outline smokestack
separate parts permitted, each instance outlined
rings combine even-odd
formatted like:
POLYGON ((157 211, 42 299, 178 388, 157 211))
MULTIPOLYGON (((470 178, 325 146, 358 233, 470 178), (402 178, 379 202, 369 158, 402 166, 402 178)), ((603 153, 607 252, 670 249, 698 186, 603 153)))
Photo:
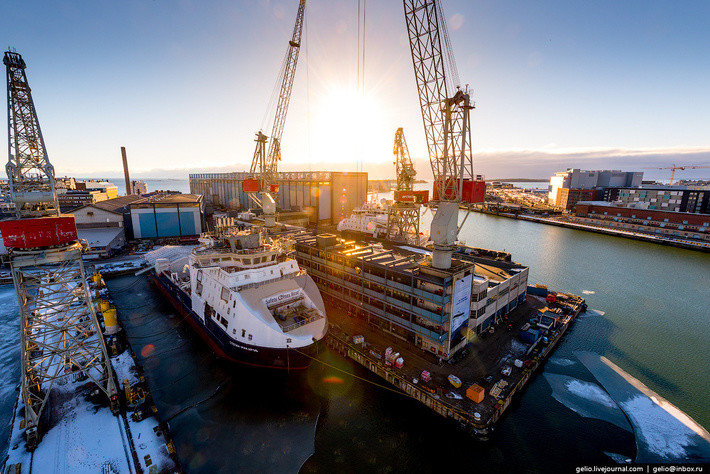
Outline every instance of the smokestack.
POLYGON ((128 167, 126 151, 125 147, 122 146, 121 149, 123 164, 125 180, 126 190, 126 195, 131 195, 132 193, 128 167))

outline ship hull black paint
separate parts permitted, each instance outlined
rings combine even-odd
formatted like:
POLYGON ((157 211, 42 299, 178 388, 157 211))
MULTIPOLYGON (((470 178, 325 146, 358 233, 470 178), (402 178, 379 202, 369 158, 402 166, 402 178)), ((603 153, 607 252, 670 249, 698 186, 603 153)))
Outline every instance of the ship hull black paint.
POLYGON ((234 340, 218 327, 217 323, 209 318, 204 322, 191 308, 191 298, 166 276, 162 274, 158 275, 152 274, 150 279, 153 283, 209 346, 217 356, 232 362, 253 366, 269 368, 298 370, 307 368, 319 352, 321 340, 307 347, 285 349, 267 348, 244 344, 234 340))

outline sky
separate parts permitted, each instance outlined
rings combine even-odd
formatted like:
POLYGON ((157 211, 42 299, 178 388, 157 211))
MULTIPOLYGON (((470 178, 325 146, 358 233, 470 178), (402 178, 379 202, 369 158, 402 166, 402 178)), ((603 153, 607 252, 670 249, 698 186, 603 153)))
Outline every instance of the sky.
MULTIPOLYGON (((60 176, 121 176, 120 146, 126 146, 133 175, 147 177, 180 177, 196 171, 247 170, 254 150, 253 134, 270 123, 268 106, 294 24, 297 0, 211 1, 165 0, 68 2, 5 2, 0 20, 0 39, 23 55, 50 158, 60 176)), ((569 167, 641 170, 650 178, 668 178, 670 172, 651 169, 672 165, 710 165, 710 53, 710 1, 496 1, 447 0, 443 2, 462 85, 469 84, 476 106, 472 116, 475 171, 489 177, 544 177, 569 167)), ((358 0, 308 0, 300 58, 283 139, 281 169, 366 170, 375 178, 393 177, 392 144, 396 128, 402 126, 421 178, 431 177, 401 1, 364 1, 364 87, 358 91, 358 0)), ((710 177, 710 169, 678 172, 676 178, 710 177)))

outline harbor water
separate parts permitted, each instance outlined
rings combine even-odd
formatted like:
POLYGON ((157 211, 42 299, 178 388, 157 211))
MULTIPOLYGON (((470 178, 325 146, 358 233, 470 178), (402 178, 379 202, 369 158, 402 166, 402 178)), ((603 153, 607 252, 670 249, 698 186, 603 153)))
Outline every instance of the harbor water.
MULTIPOLYGON (((316 363, 304 373, 290 374, 257 371, 218 362, 143 277, 121 277, 109 282, 132 344, 150 382, 161 417, 169 422, 183 466, 190 472, 270 471, 275 472, 422 472, 445 468, 507 472, 542 472, 567 471, 577 465, 638 459, 681 460, 708 452, 690 432, 683 413, 706 428, 710 426, 710 367, 705 358, 710 342, 710 254, 477 213, 469 215, 459 238, 469 245, 509 251, 515 260, 530 267, 530 282, 585 296, 590 310, 580 318, 547 364, 504 418, 488 442, 476 441, 416 402, 380 386, 383 382, 332 353, 320 355, 328 365, 316 363), (656 423, 651 408, 640 403, 616 403, 610 396, 619 390, 598 371, 599 360, 608 360, 626 378, 659 400, 664 399, 678 409, 674 416, 681 422, 656 423)), ((0 344, 1 442, 4 451, 10 412, 17 392, 19 324, 12 286, 0 287, 0 344)), ((432 215, 425 213, 422 228, 427 228, 432 215)))

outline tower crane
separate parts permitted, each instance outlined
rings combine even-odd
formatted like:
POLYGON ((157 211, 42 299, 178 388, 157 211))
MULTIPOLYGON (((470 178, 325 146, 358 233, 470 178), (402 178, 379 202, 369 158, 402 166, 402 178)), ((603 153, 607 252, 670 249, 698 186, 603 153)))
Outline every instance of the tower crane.
POLYGON ((54 385, 69 377, 92 381, 106 396, 115 414, 119 408, 118 395, 105 344, 87 283, 82 258, 83 247, 79 241, 73 215, 60 215, 54 181, 54 170, 49 160, 25 70, 26 64, 21 55, 14 51, 6 51, 3 58, 7 80, 9 158, 6 168, 11 199, 15 204, 17 218, 0 221, 0 231, 9 253, 12 275, 20 310, 21 336, 21 394, 24 407, 24 426, 27 447, 33 450, 40 438, 40 421, 54 385))
POLYGON ((674 165, 666 167, 656 168, 651 169, 666 170, 671 170, 670 180, 669 184, 672 185, 675 177, 675 173, 677 170, 696 169, 710 169, 710 166, 702 166, 690 165, 678 166, 674 165))
POLYGON ((458 75, 441 5, 436 0, 403 0, 403 6, 424 128, 434 180, 433 200, 437 205, 437 210, 432 221, 430 234, 433 244, 432 266, 444 270, 451 267, 451 258, 460 227, 458 223, 459 203, 470 202, 474 176, 469 112, 474 107, 467 89, 458 88, 458 75))
POLYGON ((281 141, 292 90, 300 48, 305 7, 305 0, 300 0, 294 27, 282 68, 281 85, 274 119, 270 136, 266 136, 261 130, 257 132, 255 141, 256 145, 250 169, 250 178, 243 181, 243 188, 254 202, 262 208, 266 227, 270 228, 275 225, 276 215, 276 205, 274 197, 278 194, 277 178, 278 174, 278 163, 281 159, 281 141))
POLYGON ((387 231, 388 237, 394 240, 414 240, 413 243, 419 244, 418 240, 420 224, 420 208, 422 203, 428 200, 428 191, 414 191, 413 186, 416 174, 404 135, 403 127, 396 130, 393 150, 397 181, 394 193, 394 201, 388 211, 387 231))

